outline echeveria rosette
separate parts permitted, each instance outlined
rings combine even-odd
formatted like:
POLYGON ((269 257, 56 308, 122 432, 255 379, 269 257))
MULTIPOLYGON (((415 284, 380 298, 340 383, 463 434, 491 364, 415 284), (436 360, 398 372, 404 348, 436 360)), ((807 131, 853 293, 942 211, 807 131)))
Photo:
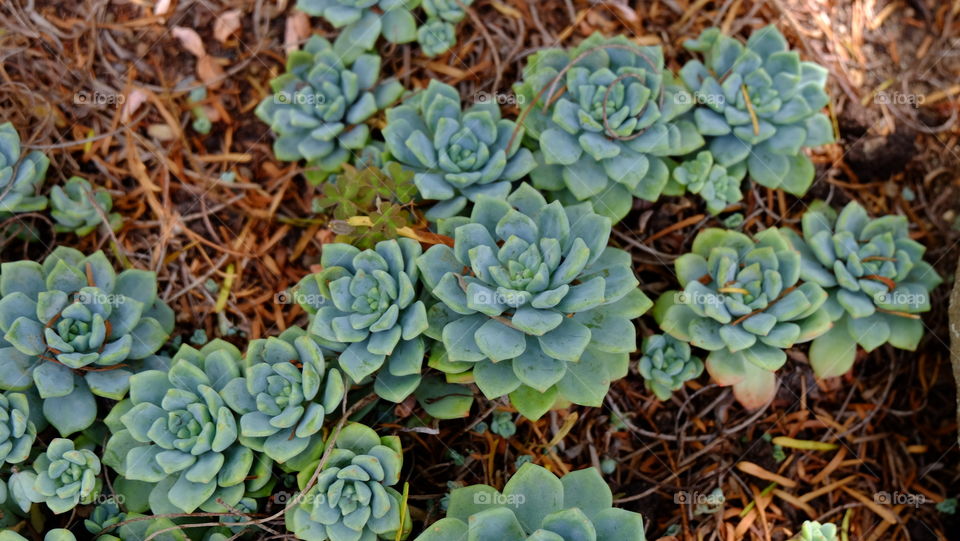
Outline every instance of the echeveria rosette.
POLYGON ((465 18, 467 14, 465 8, 471 6, 474 0, 423 0, 422 5, 424 11, 429 18, 436 18, 453 23, 459 22, 465 18))
POLYGON ((703 145, 704 141, 691 122, 679 117, 692 107, 692 98, 664 67, 662 48, 653 46, 641 47, 622 36, 607 38, 595 33, 572 50, 545 49, 531 56, 524 70, 522 82, 515 85, 515 93, 528 104, 524 121, 528 137, 540 148, 537 157, 542 164, 531 175, 535 187, 553 193, 566 204, 590 200, 596 212, 618 221, 631 209, 633 196, 655 202, 669 181, 669 168, 661 157, 686 154, 703 145))
POLYGON ((392 158, 414 172, 414 181, 423 199, 439 201, 425 213, 432 220, 454 216, 463 211, 469 202, 481 194, 503 199, 510 193, 512 182, 528 174, 536 165, 531 152, 520 146, 523 134, 514 121, 501 118, 499 107, 494 103, 478 103, 463 111, 460 104, 460 96, 457 89, 433 79, 427 89, 415 94, 402 105, 387 110, 387 127, 382 131, 392 158))
POLYGON ((370 142, 370 127, 365 123, 378 111, 398 99, 403 91, 402 85, 394 80, 379 82, 381 58, 373 53, 360 55, 351 61, 346 61, 335 52, 327 40, 315 35, 307 41, 302 50, 291 52, 287 59, 286 72, 270 82, 274 94, 265 98, 256 109, 256 115, 278 135, 273 148, 278 160, 289 161, 307 160, 305 175, 311 182, 318 183, 341 170, 341 166, 370 142))
POLYGON ((754 181, 769 188, 780 188, 799 196, 807 192, 814 178, 814 166, 801 148, 819 146, 833 141, 833 130, 828 117, 820 111, 829 103, 825 88, 827 69, 814 63, 801 61, 797 52, 790 51, 783 35, 772 25, 753 32, 746 44, 724 35, 716 28, 706 29, 697 40, 687 40, 685 48, 703 53, 704 61, 690 60, 680 71, 679 76, 697 98, 698 105, 692 115, 700 134, 709 139, 708 147, 717 163, 739 174, 747 172, 754 181))
POLYGON ((426 286, 439 302, 430 309, 432 338, 442 341, 447 358, 435 366, 450 375, 459 373, 458 382, 470 375, 489 399, 507 395, 524 416, 536 420, 560 399, 583 405, 600 406, 611 381, 626 376, 629 353, 636 351, 636 331, 631 321, 646 311, 651 303, 639 288, 631 267, 631 257, 623 250, 606 246, 611 227, 609 218, 595 214, 588 203, 565 207, 558 201, 547 204, 542 194, 527 184, 523 184, 505 200, 480 195, 469 218, 457 217, 440 221, 440 233, 454 237, 454 248, 434 244, 418 261, 426 286))
POLYGON ((430 18, 418 28, 417 35, 417 39, 423 53, 427 57, 432 58, 440 55, 451 49, 456 44, 456 28, 454 24, 438 18, 430 18))
POLYGON ((47 205, 47 198, 36 194, 39 187, 44 181, 50 160, 41 152, 33 151, 21 156, 21 141, 18 133, 10 122, 0 124, 0 216, 6 216, 13 213, 34 212, 44 210, 47 205))
POLYGON ((87 180, 80 177, 72 177, 62 186, 55 186, 51 189, 50 198, 51 215, 56 223, 53 228, 59 232, 72 232, 81 237, 90 234, 102 223, 101 212, 107 217, 111 229, 115 231, 122 225, 122 218, 118 213, 110 213, 113 203, 110 194, 106 190, 100 189, 95 190, 87 180))
POLYGON ((345 393, 345 385, 340 371, 328 365, 320 345, 299 327, 291 327, 279 336, 251 341, 246 353, 243 375, 228 383, 222 394, 228 405, 241 415, 239 422, 240 442, 245 446, 264 453, 278 463, 283 464, 307 451, 312 442, 315 448, 321 447, 320 434, 326 416, 337 408, 345 393))
POLYGON ((837 541, 838 537, 838 529, 836 525, 831 523, 826 524, 822 524, 816 521, 806 521, 801 525, 801 529, 795 537, 791 538, 791 541, 837 541))
POLYGON ((641 348, 643 355, 638 364, 639 373, 644 379, 646 388, 651 391, 661 400, 668 400, 672 395, 673 391, 679 390, 685 382, 700 376, 704 367, 702 360, 698 357, 692 355, 690 345, 669 335, 654 334, 645 338, 641 348))
POLYGON ((812 342, 809 356, 812 367, 819 377, 836 377, 849 371, 855 359, 857 343, 869 352, 886 343, 901 349, 915 351, 925 331, 919 314, 930 310, 930 292, 943 281, 934 268, 922 259, 927 248, 909 237, 909 225, 906 217, 892 215, 872 219, 858 202, 850 202, 838 213, 821 200, 812 204, 802 217, 802 238, 791 231, 789 235, 802 257, 800 273, 802 279, 822 286, 830 295, 823 309, 835 323, 832 330, 812 342))
POLYGON ((99 477, 102 468, 101 463, 96 453, 89 449, 76 447, 74 441, 63 438, 54 438, 48 445, 45 451, 39 455, 32 465, 33 472, 23 472, 26 481, 32 480, 32 490, 28 492, 30 500, 36 503, 44 503, 52 512, 59 514, 69 511, 78 505, 90 503, 98 494, 101 484, 99 477))
POLYGON ((662 330, 676 338, 710 352, 705 361, 707 370, 718 384, 733 387, 734 395, 746 408, 759 408, 772 399, 776 390, 775 372, 786 362, 785 349, 823 335, 833 325, 824 307, 828 294, 819 284, 801 281, 801 256, 781 230, 773 228, 762 231, 753 239, 739 232, 711 228, 702 231, 694 240, 692 252, 681 256, 675 261, 675 269, 682 291, 665 292, 658 300, 653 313, 662 330))
MULTIPOLYGON (((304 494, 300 503, 286 514, 286 526, 297 538, 307 541, 353 541, 383 539, 405 539, 410 531, 412 522, 408 510, 401 521, 402 496, 392 487, 398 483, 403 460, 401 444, 396 436, 379 437, 373 429, 358 423, 351 423, 344 426, 333 444, 333 448, 314 485, 304 494), (398 538, 401 522, 404 526, 398 538)), ((314 470, 315 465, 298 476, 302 489, 314 470)))
POLYGON ((6 463, 13 464, 22 462, 28 458, 37 435, 37 428, 31 419, 30 408, 30 402, 25 394, 14 392, 0 393, 0 464, 6 463))
POLYGON ((340 31, 333 47, 337 54, 347 63, 363 53, 372 50, 379 36, 383 35, 388 42, 398 44, 411 42, 416 39, 417 22, 411 11, 419 6, 421 0, 298 0, 296 6, 300 10, 311 15, 322 17, 340 31))
POLYGON ((174 313, 157 295, 156 273, 130 269, 117 274, 102 251, 86 256, 72 248, 58 247, 41 263, 30 261, 7 262, 0 265, 0 326, 4 338, 0 342, 0 388, 21 391, 35 387, 43 401, 43 414, 64 436, 90 426, 96 415, 96 404, 92 394, 118 400, 126 394, 133 369, 131 363, 151 357, 165 342, 173 328, 174 313))
POLYGON ((374 248, 362 251, 348 244, 335 243, 324 245, 321 256, 322 272, 305 277, 299 284, 297 297, 305 309, 312 314, 309 331, 324 346, 340 352, 339 367, 357 384, 375 375, 375 391, 381 398, 400 403, 415 390, 420 381, 425 344, 422 334, 429 325, 424 303, 420 300, 420 280, 416 260, 422 251, 419 243, 409 238, 380 241, 374 248))
POLYGON ((740 185, 743 174, 729 173, 727 168, 713 162, 713 155, 708 151, 700 151, 692 158, 682 162, 673 170, 672 177, 675 182, 685 187, 689 192, 698 194, 706 202, 708 211, 714 215, 718 214, 730 205, 742 199, 742 194, 740 185))
POLYGON ((542 467, 531 463, 525 463, 505 485, 502 493, 488 485, 474 485, 454 490, 451 494, 446 518, 432 524, 414 541, 447 541, 463 539, 518 541, 646 541, 641 514, 612 507, 613 499, 611 491, 598 471, 592 468, 571 472, 560 478, 542 467))
POLYGON ((240 376, 241 354, 233 345, 218 339, 212 341, 199 350, 183 345, 172 359, 169 371, 147 370, 130 377, 130 397, 115 407, 122 413, 104 452, 105 460, 126 479, 155 484, 150 494, 150 507, 156 513, 169 513, 171 508, 190 513, 198 508, 212 512, 224 511, 217 498, 230 507, 240 501, 246 490, 244 482, 254 466, 255 452, 238 441, 239 415, 232 411, 223 395, 227 384, 240 376))

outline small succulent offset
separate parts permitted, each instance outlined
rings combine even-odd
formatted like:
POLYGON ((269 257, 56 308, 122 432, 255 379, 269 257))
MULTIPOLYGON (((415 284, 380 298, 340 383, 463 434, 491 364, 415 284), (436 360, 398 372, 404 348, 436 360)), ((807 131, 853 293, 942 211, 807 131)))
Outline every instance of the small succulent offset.
POLYGON ((674 181, 683 186, 689 191, 700 195, 706 203, 708 211, 714 215, 718 214, 728 206, 742 199, 742 194, 740 186, 742 175, 730 174, 726 167, 714 163, 713 156, 709 151, 700 151, 694 157, 679 164, 673 171, 672 177, 674 181))
POLYGON ((37 435, 37 430, 30 418, 30 404, 25 394, 13 392, 0 393, 0 464, 6 463, 13 464, 22 462, 28 458, 33 444, 37 435))
POLYGON ((21 391, 34 386, 44 400, 43 414, 64 436, 90 426, 96 416, 96 405, 92 394, 118 400, 126 394, 132 372, 129 362, 149 358, 164 344, 173 327, 174 315, 171 309, 158 298, 156 276, 153 272, 129 269, 117 274, 102 251, 87 257, 73 248, 58 247, 43 262, 19 261, 0 265, 0 353, 0 388, 21 391))
POLYGON ((639 372, 644 379, 646 388, 651 391, 661 400, 668 400, 674 391, 679 390, 686 381, 696 378, 702 373, 704 366, 702 360, 692 355, 690 345, 669 335, 654 334, 645 338, 642 347, 643 355, 638 364, 639 372))
POLYGON ((832 325, 828 313, 822 308, 829 295, 819 284, 801 281, 801 256, 781 230, 773 228, 762 231, 753 239, 739 232, 711 228, 702 231, 694 240, 692 252, 679 257, 674 264, 682 292, 666 292, 658 299, 654 315, 662 330, 680 340, 710 352, 705 361, 707 370, 718 384, 733 387, 734 395, 748 409, 758 408, 772 399, 776 390, 775 372, 786 362, 785 349, 823 335, 832 325))
POLYGON ((98 476, 101 471, 101 464, 97 454, 86 448, 76 448, 72 439, 56 438, 49 443, 45 452, 40 454, 33 464, 33 472, 23 472, 27 479, 33 479, 33 485, 28 497, 34 503, 44 503, 52 512, 59 514, 69 511, 79 504, 89 504, 99 493, 101 482, 98 476))
POLYGON ((365 123, 378 111, 399 98, 403 91, 402 85, 394 80, 379 82, 381 58, 373 53, 363 54, 350 61, 345 60, 335 52, 327 40, 314 34, 307 42, 302 50, 291 52, 287 60, 285 73, 269 82, 274 94, 265 98, 256 109, 256 115, 269 126, 278 136, 274 144, 274 152, 278 160, 289 161, 307 160, 305 176, 312 182, 319 183, 340 170, 354 152, 359 152, 367 146, 370 138, 370 127, 365 123))
POLYGON ((321 256, 322 272, 306 276, 297 287, 297 301, 312 315, 309 331, 324 346, 340 352, 339 367, 357 384, 376 373, 375 392, 384 399, 400 403, 415 390, 420 381, 425 343, 421 335, 429 326, 425 305, 419 298, 419 272, 415 261, 422 251, 419 243, 410 238, 380 241, 374 249, 363 250, 344 244, 325 244, 321 256))
POLYGON ((418 31, 418 41, 425 55, 429 57, 437 56, 452 48, 456 41, 456 29, 455 25, 465 18, 466 14, 465 7, 472 4, 474 0, 423 0, 423 8, 428 18, 418 31))
POLYGON ((454 237, 454 248, 439 244, 430 247, 418 261, 426 286, 440 302, 432 307, 430 337, 443 342, 447 360, 437 367, 451 375, 470 376, 489 399, 507 395, 525 417, 536 420, 559 399, 599 407, 612 381, 626 376, 629 354, 636 349, 636 331, 631 320, 643 314, 652 304, 639 288, 627 252, 606 245, 611 229, 610 220, 593 212, 588 202, 564 208, 558 200, 548 204, 541 194, 526 183, 504 200, 480 195, 469 218, 459 216, 439 222, 440 233, 454 237))
POLYGON ((886 343, 905 350, 915 350, 925 331, 919 314, 931 310, 930 292, 943 281, 934 268, 922 259, 926 248, 909 237, 907 217, 893 215, 872 219, 858 202, 850 202, 838 213, 820 200, 811 205, 802 218, 802 239, 790 230, 790 236, 802 257, 800 273, 802 279, 822 286, 830 295, 823 308, 834 322, 834 328, 812 342, 809 357, 812 366, 819 377, 836 377, 849 371, 855 359, 857 343, 869 352, 886 343))
POLYGON ((432 79, 427 89, 415 94, 404 103, 387 111, 387 127, 382 131, 389 151, 393 158, 414 172, 414 181, 423 199, 439 201, 425 215, 432 220, 457 215, 480 194, 502 199, 510 193, 512 182, 528 174, 537 164, 527 148, 520 148, 523 132, 518 132, 516 122, 501 118, 499 106, 490 102, 478 103, 462 112, 460 104, 460 95, 454 87, 432 79))
POLYGON ((698 105, 692 115, 700 134, 709 139, 708 147, 716 162, 741 178, 746 171, 754 181, 769 188, 780 188, 799 196, 808 190, 814 178, 814 166, 801 148, 819 146, 834 141, 830 120, 820 111, 830 101, 824 89, 827 75, 827 69, 812 62, 802 62, 797 52, 789 50, 786 38, 772 25, 754 32, 745 45, 736 39, 723 35, 718 28, 705 29, 699 38, 685 42, 686 49, 703 53, 704 61, 691 60, 680 71, 679 76, 697 98, 698 105))
POLYGON ((122 225, 122 217, 117 213, 110 213, 113 204, 111 196, 106 190, 100 189, 94 190, 88 181, 80 177, 72 177, 62 186, 54 186, 51 190, 50 198, 51 214, 56 223, 54 229, 59 232, 72 232, 82 237, 92 233, 103 221, 100 215, 106 216, 112 230, 116 231, 122 225))
POLYGON ((382 34, 388 42, 397 44, 413 42, 417 37, 417 22, 411 11, 420 6, 421 0, 297 0, 296 8, 310 15, 322 17, 339 30, 333 49, 348 62, 362 53, 373 49, 377 39, 382 34))
POLYGON ((824 524, 814 521, 806 521, 802 524, 800 532, 790 541, 837 541, 838 537, 838 530, 836 525, 831 523, 824 524))
POLYGON ((50 160, 40 151, 32 151, 21 157, 21 143, 19 135, 10 122, 0 124, 0 217, 15 213, 32 212, 43 210, 47 207, 47 197, 36 195, 37 190, 44 180, 50 160))
POLYGON ((607 38, 595 33, 572 50, 544 49, 531 56, 524 70, 522 82, 515 85, 515 93, 529 104, 525 121, 528 136, 541 148, 537 159, 543 163, 531 175, 536 188, 553 192, 565 203, 591 200, 596 211, 618 222, 631 209, 633 196, 656 202, 669 179, 669 169, 662 156, 684 155, 703 145, 704 141, 691 121, 679 117, 693 106, 693 99, 664 66, 662 48, 653 46, 641 47, 622 36, 607 38))
POLYGON ((591 468, 568 473, 562 479, 540 466, 526 462, 506 484, 502 493, 488 485, 476 485, 455 489, 450 495, 447 517, 429 526, 415 541, 448 541, 458 539, 532 541, 645 541, 642 515, 613 507, 612 493, 597 469, 591 468))
MULTIPOLYGON (((299 538, 308 541, 351 541, 385 539, 405 539, 411 528, 411 519, 407 510, 401 519, 402 497, 392 486, 398 483, 403 456, 400 441, 396 436, 380 437, 369 427, 356 423, 350 423, 343 427, 333 444, 333 448, 314 485, 302 496, 301 503, 286 514, 287 528, 299 538)), ((300 477, 301 489, 316 466, 304 471, 300 477)))
POLYGON ((320 446, 318 440, 326 415, 335 410, 343 398, 345 391, 344 381, 338 369, 327 366, 321 346, 300 328, 292 326, 279 336, 255 340, 250 343, 244 361, 244 374, 228 383, 221 394, 229 406, 242 415, 239 420, 240 442, 247 447, 264 453, 278 463, 284 463, 308 449, 312 442, 320 446))
POLYGON ((214 340, 199 350, 183 344, 172 360, 169 371, 147 370, 130 377, 130 397, 117 405, 120 422, 107 444, 104 455, 116 458, 107 462, 126 479, 156 484, 150 493, 150 505, 155 513, 162 513, 171 507, 190 513, 198 508, 215 512, 223 510, 217 499, 231 507, 240 501, 245 492, 245 481, 255 460, 254 451, 238 442, 238 415, 231 411, 224 397, 227 384, 240 375, 241 354, 234 346, 221 340, 214 340))

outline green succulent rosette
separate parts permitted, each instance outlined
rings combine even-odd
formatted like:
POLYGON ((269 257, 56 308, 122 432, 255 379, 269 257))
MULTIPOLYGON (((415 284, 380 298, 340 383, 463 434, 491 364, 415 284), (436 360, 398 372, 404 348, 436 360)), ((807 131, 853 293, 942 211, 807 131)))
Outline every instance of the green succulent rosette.
POLYGON ((917 347, 925 329, 919 315, 931 309, 930 294, 943 280, 923 258, 926 248, 910 238, 907 217, 893 215, 872 219, 858 202, 850 202, 838 213, 821 200, 812 204, 802 217, 802 237, 789 230, 789 236, 801 256, 801 279, 821 285, 830 295, 823 309, 835 323, 830 331, 812 342, 809 356, 812 367, 819 377, 836 377, 849 371, 855 359, 857 343, 868 352, 888 343, 897 348, 914 351, 917 347))
POLYGON ((785 349, 823 335, 833 324, 823 307, 829 294, 818 284, 801 280, 801 256, 781 230, 773 228, 762 231, 753 239, 739 232, 711 228, 702 231, 694 240, 692 251, 675 260, 675 268, 682 290, 666 292, 658 300, 653 313, 662 330, 675 338, 710 352, 705 361, 706 369, 720 386, 732 386, 735 397, 748 409, 761 407, 773 398, 776 390, 775 372, 786 362, 785 349))
POLYGON ((394 80, 379 82, 381 58, 374 53, 362 54, 351 60, 346 60, 336 52, 327 40, 314 34, 301 50, 293 52, 288 56, 285 73, 269 82, 274 93, 260 102, 255 111, 258 118, 268 124, 277 137, 273 147, 277 159, 284 161, 307 160, 305 175, 312 183, 319 183, 341 170, 343 164, 348 162, 353 154, 361 151, 370 142, 370 127, 366 122, 376 113, 399 98, 403 91, 402 85, 394 80))
POLYGON ((436 18, 453 23, 461 22, 466 16, 465 8, 473 4, 473 0, 423 0, 422 5, 424 11, 429 18, 436 18))
POLYGON ((338 29, 338 36, 333 46, 334 51, 347 62, 368 51, 372 50, 378 38, 382 35, 390 43, 400 44, 414 41, 417 37, 417 20, 411 12, 420 5, 421 0, 297 0, 296 7, 300 10, 311 15, 321 17, 338 29))
POLYGON ((713 155, 708 151, 700 151, 693 157, 679 164, 672 172, 672 179, 688 191, 699 195, 705 202, 710 213, 716 215, 732 204, 742 200, 743 195, 740 186, 742 175, 728 173, 727 168, 713 162, 713 155))
POLYGON ((239 422, 239 440, 245 446, 265 454, 279 464, 283 464, 307 452, 307 460, 311 459, 310 447, 322 448, 321 431, 327 415, 336 410, 345 395, 345 385, 340 370, 327 364, 321 346, 299 327, 290 327, 279 336, 251 341, 245 356, 243 375, 230 381, 221 394, 229 406, 241 416, 239 422))
POLYGON ((517 541, 645 541, 642 515, 613 507, 612 493, 597 469, 590 468, 569 473, 560 478, 542 467, 526 462, 506 484, 502 492, 488 485, 476 485, 455 489, 450 496, 447 517, 429 526, 415 541, 447 541, 463 539, 517 541))
POLYGON ((155 272, 129 269, 117 274, 102 251, 86 256, 73 248, 57 247, 42 263, 23 261, 3 263, 0 269, 0 389, 22 391, 35 387, 43 401, 43 414, 64 436, 91 426, 96 416, 96 405, 93 395, 119 400, 126 394, 134 367, 153 355, 166 341, 173 327, 174 313, 158 296, 155 272))
POLYGON ((37 429, 31 418, 30 402, 25 394, 14 392, 0 393, 0 464, 6 463, 15 464, 25 461, 29 456, 37 435, 37 429))
POLYGON ((655 202, 668 184, 670 173, 664 157, 687 154, 703 145, 704 141, 692 123, 681 116, 693 106, 693 99, 664 66, 662 49, 658 46, 638 46, 623 36, 607 38, 596 33, 571 50, 553 48, 541 50, 531 56, 523 73, 523 81, 515 85, 515 92, 527 105, 524 123, 529 141, 540 149, 536 156, 541 164, 531 175, 534 186, 549 192, 566 204, 590 201, 597 212, 617 222, 631 209, 633 196, 655 202))
POLYGON ((427 334, 441 342, 446 353, 431 360, 431 365, 460 381, 472 379, 489 399, 507 395, 524 416, 536 420, 559 399, 583 405, 600 406, 612 381, 626 376, 630 352, 636 351, 636 331, 631 320, 643 314, 652 304, 638 287, 628 252, 607 246, 611 226, 609 218, 595 214, 588 203, 565 207, 557 201, 548 204, 538 191, 524 183, 505 200, 479 196, 470 217, 455 217, 439 222, 440 233, 454 237, 454 248, 438 243, 417 260, 427 288, 438 301, 430 310, 431 327, 427 334))
MULTIPOLYGON (((44 541, 76 541, 76 538, 70 530, 59 528, 55 529, 52 529, 45 533, 44 537, 44 541)), ((0 541, 28 541, 28 540, 13 530, 4 530, 0 532, 0 541)))
POLYGON ((701 359, 692 355, 690 345, 669 335, 654 334, 645 338, 642 345, 643 355, 638 364, 639 373, 644 379, 646 388, 651 391, 661 400, 667 400, 671 397, 673 392, 680 389, 686 381, 699 377, 703 370, 704 366, 701 359))
POLYGON ((239 415, 232 411, 225 396, 227 384, 240 376, 241 356, 236 347, 217 338, 198 350, 184 344, 173 358, 168 371, 154 370, 143 371, 130 378, 130 397, 116 406, 106 421, 112 433, 104 452, 104 461, 126 479, 154 484, 149 495, 149 504, 154 513, 193 512, 198 508, 210 512, 221 512, 227 509, 216 500, 221 499, 227 507, 236 505, 248 490, 255 490, 270 481, 268 473, 257 471, 262 464, 270 464, 269 460, 238 441, 239 415))
POLYGON ((419 243, 411 239, 402 238, 378 242, 374 249, 360 250, 350 245, 337 243, 324 245, 321 256, 322 271, 305 277, 297 287, 296 300, 311 314, 310 333, 324 346, 339 352, 339 367, 357 384, 375 375, 374 389, 381 398, 400 403, 413 392, 420 383, 425 344, 422 334, 429 326, 424 303, 420 300, 420 280, 416 260, 422 251, 419 243))
POLYGON ((836 525, 831 523, 824 524, 814 521, 805 521, 801 526, 801 531, 790 541, 838 541, 838 529, 836 525))
POLYGON ((801 148, 819 146, 833 141, 833 129, 827 116, 820 111, 828 104, 829 98, 824 90, 828 71, 815 63, 801 61, 797 52, 791 51, 783 35, 772 25, 753 32, 746 44, 724 35, 716 28, 705 29, 696 40, 688 40, 684 45, 688 50, 703 53, 703 61, 691 60, 680 69, 679 76, 697 99, 698 105, 692 114, 698 132, 708 139, 708 147, 716 163, 741 176, 748 172, 753 181, 770 188, 780 188, 799 196, 807 192, 814 178, 814 166, 801 148))
POLYGON ((0 124, 0 218, 18 213, 42 211, 47 207, 47 198, 36 193, 43 183, 50 160, 40 151, 31 151, 21 156, 21 141, 18 133, 10 122, 0 124))
MULTIPOLYGON (((358 423, 351 423, 344 426, 333 444, 333 448, 314 485, 303 496, 301 502, 286 514, 286 526, 297 538, 307 541, 352 541, 386 539, 405 539, 410 532, 412 521, 407 510, 401 520, 402 496, 392 487, 398 483, 403 458, 400 440, 395 436, 380 437, 373 429, 358 423)), ((302 472, 298 479, 303 489, 316 466, 302 472)))
POLYGON ((536 165, 530 150, 520 147, 523 131, 517 132, 516 122, 501 118, 498 105, 494 103, 477 103, 465 111, 461 110, 459 93, 451 86, 432 79, 427 89, 414 95, 403 104, 387 111, 387 126, 383 131, 388 150, 394 159, 414 172, 414 181, 422 198, 439 201, 425 213, 431 221, 460 214, 470 202, 482 195, 503 199, 510 194, 512 183, 528 174, 536 165))
POLYGON ((62 186, 54 186, 51 190, 50 197, 51 215, 56 223, 53 228, 59 232, 72 232, 81 237, 90 234, 102 223, 101 212, 107 217, 111 229, 115 231, 122 225, 122 218, 118 213, 110 213, 113 203, 110 195, 106 190, 100 189, 94 190, 88 181, 80 177, 72 177, 62 186))
POLYGON ((418 28, 417 33, 417 40, 424 55, 430 58, 436 57, 450 50, 456 43, 456 27, 453 23, 437 18, 431 18, 418 28))
POLYGON ((98 495, 101 484, 99 477, 102 466, 97 454, 86 448, 77 448, 72 440, 61 438, 54 438, 47 446, 46 450, 38 456, 32 465, 33 472, 25 471, 17 475, 23 476, 17 481, 30 488, 26 490, 27 498, 34 503, 43 503, 54 513, 61 514, 71 510, 79 504, 88 504, 98 495))

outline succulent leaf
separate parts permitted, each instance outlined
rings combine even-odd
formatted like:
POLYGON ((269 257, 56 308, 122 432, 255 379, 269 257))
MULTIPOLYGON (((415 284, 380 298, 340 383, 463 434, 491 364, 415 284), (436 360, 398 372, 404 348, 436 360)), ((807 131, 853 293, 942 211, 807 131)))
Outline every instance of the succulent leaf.
POLYGON ((51 190, 50 199, 51 215, 56 222, 54 229, 59 232, 72 232, 82 237, 88 235, 98 227, 102 222, 101 214, 106 217, 112 230, 116 231, 122 223, 122 218, 118 213, 109 213, 112 208, 112 199, 109 193, 102 189, 95 190, 87 180, 79 177, 72 177, 62 186, 54 186, 51 190))
POLYGON ((36 194, 44 180, 50 160, 40 151, 32 151, 21 155, 21 141, 18 133, 10 122, 0 124, 0 217, 5 217, 15 213, 32 212, 44 210, 48 202, 46 197, 36 194))

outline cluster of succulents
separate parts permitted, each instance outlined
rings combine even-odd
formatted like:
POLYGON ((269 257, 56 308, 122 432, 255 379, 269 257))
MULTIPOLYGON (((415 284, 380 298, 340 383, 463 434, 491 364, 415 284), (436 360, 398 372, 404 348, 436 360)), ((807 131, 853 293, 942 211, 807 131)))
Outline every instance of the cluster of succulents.
POLYGON ((444 371, 455 374, 469 373, 482 392, 491 399, 506 395, 524 416, 536 420, 559 399, 583 405, 600 406, 611 381, 625 377, 630 353, 636 350, 636 331, 631 321, 645 312, 652 304, 638 287, 628 252, 607 245, 611 220, 593 212, 588 203, 564 207, 557 201, 547 204, 541 193, 524 183, 505 200, 480 195, 469 217, 455 217, 440 222, 439 231, 454 238, 454 246, 433 245, 418 260, 424 283, 437 301, 430 309, 431 327, 427 334, 442 343, 445 353, 444 371))
POLYGON ((42 152, 34 151, 21 155, 21 141, 18 133, 10 122, 0 124, 0 217, 6 217, 12 214, 45 210, 48 202, 47 198, 37 193, 45 178, 49 160, 42 152))
POLYGON ((94 422, 97 410, 94 395, 119 400, 126 394, 135 364, 146 364, 166 341, 174 325, 174 312, 158 297, 155 273, 130 269, 117 273, 102 251, 87 257, 73 248, 58 247, 41 263, 27 260, 3 263, 0 268, 0 388, 17 391, 36 390, 43 401, 43 414, 64 436, 86 428, 94 422))
POLYGON ((90 503, 100 490, 101 482, 99 477, 102 466, 98 455, 89 448, 77 448, 73 440, 62 438, 55 438, 47 446, 45 451, 38 456, 32 465, 33 471, 25 471, 18 474, 20 483, 26 488, 26 498, 35 503, 43 503, 53 512, 58 514, 70 511, 79 503, 90 503))
POLYGON ((701 359, 691 354, 691 349, 688 343, 677 339, 670 335, 655 334, 645 338, 641 348, 643 354, 638 364, 638 371, 644 380, 646 388, 652 392, 661 400, 668 400, 673 392, 681 388, 685 382, 699 377, 703 370, 704 366, 701 359))
POLYGON ((527 462, 508 481, 501 492, 488 485, 474 485, 454 490, 451 494, 446 517, 429 526, 424 533, 417 537, 415 541, 447 541, 459 539, 489 539, 571 541, 645 541, 643 520, 640 514, 612 507, 613 501, 612 493, 597 469, 592 468, 571 472, 560 478, 544 468, 527 462))
POLYGON ((349 60, 337 53, 329 41, 314 34, 300 50, 292 52, 287 59, 286 72, 269 83, 275 94, 265 97, 256 108, 256 115, 278 135, 273 149, 277 158, 286 161, 306 160, 306 177, 317 184, 341 169, 354 153, 366 147, 370 141, 370 126, 366 123, 373 115, 399 98, 404 89, 398 81, 380 81, 381 58, 376 53, 363 53, 349 60))
POLYGON ((909 237, 907 217, 891 215, 872 220, 860 203, 850 202, 838 213, 821 200, 811 205, 802 217, 802 236, 790 231, 790 237, 801 256, 800 274, 803 280, 820 285, 830 294, 823 308, 833 322, 833 329, 812 341, 809 358, 812 366, 819 377, 833 377, 847 373, 855 360, 857 343, 868 352, 886 343, 900 349, 915 350, 925 331, 919 315, 931 309, 930 292, 943 281, 932 266, 922 260, 926 248, 909 237))
POLYGON ((662 330, 675 338, 707 351, 706 368, 719 385, 732 386, 736 398, 748 408, 758 408, 772 399, 776 390, 775 372, 787 361, 785 350, 823 335, 833 325, 827 311, 821 309, 829 296, 819 284, 801 279, 801 256, 781 230, 771 227, 751 238, 739 232, 720 229, 705 229, 694 240, 691 253, 682 255, 675 261, 675 271, 682 290, 665 292, 657 301, 653 314, 662 330))
POLYGON ((426 90, 414 95, 402 104, 387 111, 387 125, 383 132, 389 153, 396 160, 414 172, 414 181, 422 198, 437 201, 427 212, 427 217, 432 220, 458 215, 481 194, 502 199, 511 193, 511 183, 527 175, 536 165, 530 150, 520 147, 522 130, 515 136, 519 128, 515 122, 501 118, 499 106, 490 102, 477 103, 465 111, 461 111, 460 96, 455 88, 433 79, 426 90))
POLYGON ((827 69, 812 62, 801 61, 798 53, 790 50, 784 36, 772 25, 753 32, 746 43, 722 34, 718 28, 705 29, 698 38, 685 43, 686 49, 703 54, 703 60, 690 60, 679 72, 680 78, 695 97, 698 105, 691 113, 697 131, 708 140, 707 145, 714 162, 727 169, 727 174, 740 181, 747 172, 753 181, 770 188, 779 188, 796 195, 804 195, 814 180, 814 166, 802 148, 819 146, 833 141, 833 128, 827 116, 821 112, 829 101, 825 88, 827 69))
POLYGON ((700 151, 693 157, 680 163, 673 171, 672 178, 676 183, 684 186, 687 191, 698 194, 705 201, 708 211, 712 214, 718 214, 730 205, 742 199, 743 195, 740 188, 741 178, 734 175, 729 174, 726 168, 714 162, 713 155, 708 151, 700 151))
POLYGON ((111 196, 106 190, 100 189, 95 190, 87 180, 80 177, 72 177, 62 186, 54 186, 50 193, 50 213, 56 223, 54 229, 59 232, 72 232, 81 237, 89 234, 93 231, 102 223, 105 217, 111 229, 115 231, 121 226, 122 220, 118 213, 110 213, 113 204, 111 196))

